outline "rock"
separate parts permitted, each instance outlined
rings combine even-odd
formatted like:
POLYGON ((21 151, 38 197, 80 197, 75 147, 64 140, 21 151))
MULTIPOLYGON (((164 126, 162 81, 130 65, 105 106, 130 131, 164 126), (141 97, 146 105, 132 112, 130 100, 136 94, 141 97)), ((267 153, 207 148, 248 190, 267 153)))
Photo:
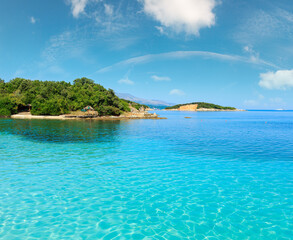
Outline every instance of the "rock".
POLYGON ((186 105, 180 106, 178 110, 181 111, 196 111, 198 107, 198 104, 188 104, 190 105, 186 105))
POLYGON ((144 112, 145 110, 146 109, 142 106, 141 108, 140 106, 139 112, 144 112))

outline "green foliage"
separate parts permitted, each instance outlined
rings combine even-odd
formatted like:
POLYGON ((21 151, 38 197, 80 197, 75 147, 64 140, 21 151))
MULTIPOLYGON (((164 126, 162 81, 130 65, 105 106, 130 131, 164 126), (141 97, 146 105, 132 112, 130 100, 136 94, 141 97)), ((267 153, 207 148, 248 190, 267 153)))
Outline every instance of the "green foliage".
POLYGON ((121 98, 120 105, 121 103, 121 107, 123 110, 124 108, 126 112, 130 112, 131 111, 129 105, 129 104, 126 100, 122 99, 121 98))
POLYGON ((99 114, 105 116, 118 116, 123 112, 117 108, 118 107, 108 106, 100 106, 98 109, 99 114))
POLYGON ((11 111, 9 111, 9 110, 5 108, 1 108, 0 111, 0 117, 7 117, 11 116, 11 111))
POLYGON ((57 98, 44 99, 38 100, 34 100, 32 103, 32 108, 31 113, 34 115, 48 115, 57 116, 63 114, 69 113, 68 105, 66 99, 65 99, 61 97, 55 97, 57 98))
POLYGON ((1 94, 0 99, 0 116, 9 116, 17 112, 17 105, 14 99, 8 96, 2 96, 1 94))
POLYGON ((209 103, 201 102, 192 102, 194 103, 180 104, 173 106, 165 108, 167 109, 177 109, 182 106, 193 104, 198 104, 198 109, 204 108, 209 109, 226 110, 236 110, 236 108, 232 107, 225 107, 218 105, 209 103))
POLYGON ((85 78, 80 78, 73 81, 73 84, 62 81, 60 82, 35 80, 35 81, 20 78, 16 78, 6 83, 0 79, 0 108, 3 115, 9 115, 17 113, 18 109, 22 109, 31 103, 31 113, 34 115, 59 115, 79 110, 89 105, 99 112, 99 115, 119 115, 125 111, 130 111, 128 102, 117 97, 112 89, 106 89, 102 86, 98 84, 95 84, 93 80, 85 78))
POLYGON ((129 106, 130 103, 130 105, 138 110, 142 107, 146 109, 147 108, 149 108, 147 105, 141 104, 131 101, 123 99, 121 100, 125 101, 129 106))

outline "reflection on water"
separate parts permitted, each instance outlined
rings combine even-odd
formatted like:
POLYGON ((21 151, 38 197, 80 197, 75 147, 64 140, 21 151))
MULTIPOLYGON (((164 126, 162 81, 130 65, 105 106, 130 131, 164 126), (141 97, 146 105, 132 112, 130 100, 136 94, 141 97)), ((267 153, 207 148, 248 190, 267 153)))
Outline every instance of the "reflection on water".
POLYGON ((118 139, 117 137, 120 133, 120 129, 126 127, 131 122, 121 121, 105 121, 83 120, 69 120, 65 121, 57 120, 23 120, 1 119, 0 124, 0 133, 12 134, 21 136, 26 138, 29 140, 44 142, 66 143, 73 142, 82 142, 86 143, 93 142, 101 142, 114 141, 118 139))

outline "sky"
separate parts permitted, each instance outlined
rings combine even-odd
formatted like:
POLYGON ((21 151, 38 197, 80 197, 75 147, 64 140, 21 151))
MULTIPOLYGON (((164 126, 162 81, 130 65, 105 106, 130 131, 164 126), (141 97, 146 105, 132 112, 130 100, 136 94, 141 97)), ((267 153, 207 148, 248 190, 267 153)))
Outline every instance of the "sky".
POLYGON ((0 78, 8 81, 16 77, 43 80, 65 81, 70 82, 79 77, 87 77, 104 86, 120 93, 128 93, 141 98, 161 100, 173 103, 182 103, 202 101, 245 109, 293 109, 293 0, 220 0, 40 0, 0 0, 0 78))

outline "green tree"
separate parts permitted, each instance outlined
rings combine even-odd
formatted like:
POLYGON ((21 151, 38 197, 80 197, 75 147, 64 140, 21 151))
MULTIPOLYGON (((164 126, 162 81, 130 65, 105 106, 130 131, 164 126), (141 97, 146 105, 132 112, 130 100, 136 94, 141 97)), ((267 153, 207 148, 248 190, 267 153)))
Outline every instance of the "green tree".
POLYGON ((72 111, 80 110, 89 105, 99 112, 100 115, 119 115, 125 111, 130 111, 129 104, 139 109, 142 105, 123 100, 117 97, 112 89, 106 89, 92 80, 84 77, 73 80, 73 84, 62 81, 59 82, 49 81, 30 80, 21 78, 16 78, 8 82, 0 81, 0 104, 1 114, 6 116, 15 113, 20 109, 25 108, 28 104, 32 105, 31 113, 34 115, 58 115, 68 113, 72 111))

